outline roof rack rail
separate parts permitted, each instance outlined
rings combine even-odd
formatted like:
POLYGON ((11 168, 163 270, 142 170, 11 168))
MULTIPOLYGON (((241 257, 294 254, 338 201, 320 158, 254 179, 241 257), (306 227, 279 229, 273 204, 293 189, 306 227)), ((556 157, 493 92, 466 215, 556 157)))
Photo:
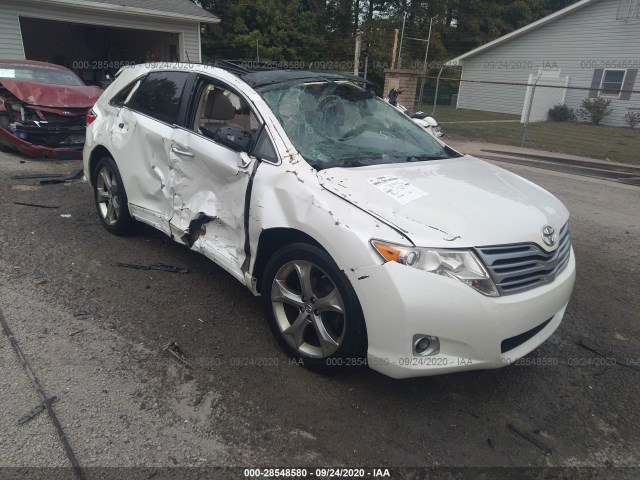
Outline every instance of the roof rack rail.
POLYGON ((292 79, 329 78, 333 80, 347 80, 361 85, 366 88, 374 83, 361 77, 345 72, 324 72, 318 71, 314 72, 302 69, 288 68, 281 68, 263 62, 242 60, 218 60, 214 62, 214 66, 225 70, 243 79, 253 86, 263 85, 269 83, 278 83, 292 79))
POLYGON ((213 63, 215 67, 221 68, 230 72, 241 76, 245 74, 250 73, 250 71, 237 63, 237 61, 225 60, 217 60, 213 63))
POLYGON ((257 61, 237 60, 216 60, 214 66, 224 69, 241 76, 249 73, 253 73, 261 71, 265 71, 282 70, 274 66, 267 65, 266 63, 257 61))

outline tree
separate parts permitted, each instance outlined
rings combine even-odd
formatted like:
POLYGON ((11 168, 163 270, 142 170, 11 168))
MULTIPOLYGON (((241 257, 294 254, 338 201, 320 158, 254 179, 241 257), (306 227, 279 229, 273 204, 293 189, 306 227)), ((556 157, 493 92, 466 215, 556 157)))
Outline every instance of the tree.
POLYGON ((225 0, 202 0, 202 6, 221 18, 220 25, 207 25, 203 32, 203 53, 205 58, 212 59, 226 58, 255 60, 259 51, 261 60, 279 61, 314 60, 322 56, 325 39, 323 28, 324 19, 322 2, 314 1, 288 0, 283 2, 276 0, 257 0, 253 1, 243 0, 236 2, 225 0))
MULTIPOLYGON (((363 61, 367 56, 370 61, 369 73, 378 82, 382 81, 384 67, 390 64, 394 29, 401 28, 404 14, 407 14, 405 37, 427 38, 431 19, 433 18, 433 28, 429 52, 429 61, 442 61, 450 59, 513 31, 571 4, 578 0, 302 0, 192 0, 222 19, 219 25, 202 26, 202 47, 204 57, 209 60, 224 58, 256 60, 258 45, 261 60, 289 61, 302 60, 307 66, 311 61, 320 60, 333 62, 353 60, 355 31, 359 29, 363 31, 363 61)), ((403 44, 402 55, 404 64, 418 67, 424 60, 426 43, 407 39, 403 44)))

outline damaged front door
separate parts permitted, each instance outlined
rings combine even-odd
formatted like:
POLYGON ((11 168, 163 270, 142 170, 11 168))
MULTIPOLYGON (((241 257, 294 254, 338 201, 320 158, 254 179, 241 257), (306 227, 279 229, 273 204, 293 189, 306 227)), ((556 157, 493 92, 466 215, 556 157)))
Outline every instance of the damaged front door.
POLYGON ((173 214, 170 225, 173 236, 216 262, 240 280, 244 281, 242 266, 246 257, 245 246, 245 205, 248 187, 256 160, 248 155, 260 124, 243 98, 221 84, 207 79, 201 79, 192 102, 192 115, 187 128, 178 128, 174 130, 170 148, 170 176, 169 181, 173 202, 173 214))

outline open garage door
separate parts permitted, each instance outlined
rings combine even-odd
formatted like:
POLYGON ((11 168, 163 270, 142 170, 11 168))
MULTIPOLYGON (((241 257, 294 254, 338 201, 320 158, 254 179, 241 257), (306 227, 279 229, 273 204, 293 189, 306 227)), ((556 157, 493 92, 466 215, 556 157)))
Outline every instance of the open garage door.
POLYGON ((74 71, 88 84, 104 87, 109 75, 112 78, 122 65, 144 63, 148 61, 180 61, 181 34, 177 33, 109 27, 32 18, 28 17, 19 17, 26 59, 48 62, 64 66, 74 71))

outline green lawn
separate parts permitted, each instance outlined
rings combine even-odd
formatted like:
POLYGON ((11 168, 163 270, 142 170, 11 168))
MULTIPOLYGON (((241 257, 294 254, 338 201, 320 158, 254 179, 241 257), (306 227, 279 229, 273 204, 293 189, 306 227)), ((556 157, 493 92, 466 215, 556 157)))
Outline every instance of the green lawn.
MULTIPOLYGON (((510 120, 520 122, 520 116, 499 113, 479 111, 473 110, 459 109, 449 106, 439 106, 438 104, 435 114, 435 118, 440 122, 478 121, 495 121, 510 120)), ((433 109, 433 105, 424 105, 420 110, 431 113, 433 109)))
MULTIPOLYGON (((548 151, 588 157, 598 159, 606 159, 617 162, 633 164, 640 164, 640 129, 618 128, 571 122, 541 122, 529 124, 526 146, 548 151)), ((520 116, 458 109, 446 106, 437 106, 435 117, 447 135, 464 139, 519 146, 522 139, 523 125, 519 123, 520 116), (472 123, 476 121, 489 121, 500 121, 493 123, 472 123), (512 122, 504 122, 504 120, 515 120, 512 122), (469 122, 467 123, 448 123, 450 122, 469 122)), ((431 112, 431 108, 425 111, 431 112)))

